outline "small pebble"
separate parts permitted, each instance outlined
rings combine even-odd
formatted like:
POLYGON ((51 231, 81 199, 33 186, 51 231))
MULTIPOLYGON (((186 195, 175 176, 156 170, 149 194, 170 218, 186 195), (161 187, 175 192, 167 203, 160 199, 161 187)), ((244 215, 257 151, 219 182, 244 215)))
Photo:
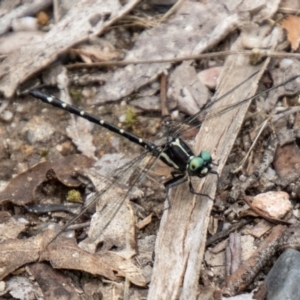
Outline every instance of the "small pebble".
POLYGON ((15 31, 34 31, 38 30, 38 28, 37 19, 32 17, 24 17, 22 18, 18 18, 13 20, 11 26, 14 32, 15 31))
POLYGON ((39 24, 43 26, 47 25, 49 21, 49 17, 48 16, 45 12, 42 11, 38 13, 37 18, 39 24))
POLYGON ((280 68, 285 69, 291 66, 294 62, 293 60, 288 58, 285 58, 281 60, 280 64, 280 68))
POLYGON ((281 218, 285 216, 290 210, 291 212, 292 207, 291 203, 289 199, 289 195, 285 192, 272 192, 262 193, 254 197, 252 204, 255 207, 268 214, 270 217, 275 218, 281 218))
POLYGON ((299 286, 300 278, 300 252, 293 249, 287 249, 277 260, 270 271, 266 278, 265 282, 267 287, 267 300, 276 300, 289 299, 293 300, 295 299, 299 299, 300 291, 300 284, 299 286))
POLYGON ((1 115, 1 120, 7 122, 8 122, 12 121, 13 117, 14 116, 12 112, 8 110, 5 110, 1 115))
POLYGON ((51 137, 51 136, 55 131, 55 129, 49 124, 45 122, 40 118, 38 117, 34 117, 23 127, 22 132, 22 133, 26 133, 26 138, 28 142, 32 145, 38 142, 43 142, 48 141, 51 137))
POLYGON ((293 215, 297 218, 299 219, 300 217, 300 210, 298 209, 294 209, 293 211, 293 215))
POLYGON ((198 79, 206 86, 210 89, 213 90, 215 89, 217 85, 217 81, 221 72, 223 67, 214 67, 202 71, 198 73, 198 79))
POLYGON ((0 293, 5 291, 6 285, 4 281, 0 281, 0 293))

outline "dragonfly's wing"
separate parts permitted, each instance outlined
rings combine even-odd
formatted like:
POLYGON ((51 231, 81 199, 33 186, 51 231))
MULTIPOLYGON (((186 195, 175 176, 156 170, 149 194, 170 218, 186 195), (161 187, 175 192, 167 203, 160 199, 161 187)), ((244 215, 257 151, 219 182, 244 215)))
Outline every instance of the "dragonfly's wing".
MULTIPOLYGON (((102 184, 97 187, 95 185, 96 194, 98 195, 92 197, 85 205, 81 212, 64 225, 58 233, 53 239, 54 240, 72 224, 76 222, 82 215, 95 205, 96 201, 103 195, 104 195, 114 188, 115 185, 121 184, 125 182, 129 174, 135 170, 139 164, 145 157, 150 154, 146 151, 144 153, 125 164, 118 169, 113 171, 105 177, 113 179, 111 180, 106 180, 102 175, 102 184)), ((78 171, 79 176, 81 171, 78 171)))
POLYGON ((113 182, 98 174, 95 170, 86 170, 83 175, 88 176, 92 181, 96 188, 96 192, 88 202, 92 203, 96 202, 96 212, 93 216, 87 238, 80 243, 80 247, 90 252, 95 252, 99 244, 102 244, 102 249, 109 250, 112 246, 121 249, 126 249, 126 256, 132 256, 136 251, 130 247, 134 244, 135 235, 133 234, 135 225, 133 214, 130 204, 130 200, 143 197, 143 192, 136 187, 136 184, 141 181, 155 162, 157 158, 143 154, 136 159, 122 167, 120 172, 114 177, 113 182), (131 181, 125 185, 126 181, 131 181))
POLYGON ((265 90, 250 97, 245 99, 245 98, 238 102, 232 105, 228 106, 220 106, 214 113, 207 116, 211 109, 213 105, 217 104, 221 100, 230 95, 233 91, 237 89, 244 84, 254 76, 258 73, 255 72, 245 80, 232 89, 227 92, 212 102, 207 106, 203 108, 203 109, 192 116, 185 120, 184 124, 179 124, 171 130, 174 132, 174 135, 181 135, 182 133, 187 131, 186 124, 190 124, 190 128, 187 130, 191 130, 194 128, 199 128, 206 117, 211 118, 220 116, 231 110, 240 106, 247 102, 252 101, 252 100, 272 91, 291 82, 300 77, 300 75, 296 75, 292 76, 285 81, 272 87, 265 90))
POLYGON ((130 240, 134 237, 130 234, 131 230, 129 229, 134 227, 129 201, 132 197, 139 198, 143 196, 143 192, 139 190, 135 187, 131 189, 114 181, 111 181, 100 175, 94 170, 85 170, 83 174, 89 178, 94 182, 97 182, 97 191, 87 200, 89 201, 96 202, 96 213, 93 215, 88 233, 88 237, 79 244, 81 248, 90 252, 94 253, 98 245, 101 243, 103 244, 102 249, 107 250, 113 246, 119 249, 123 248, 127 240, 130 240), (104 193, 103 192, 108 186, 108 190, 104 193), (127 237, 124 240, 123 237, 127 237))

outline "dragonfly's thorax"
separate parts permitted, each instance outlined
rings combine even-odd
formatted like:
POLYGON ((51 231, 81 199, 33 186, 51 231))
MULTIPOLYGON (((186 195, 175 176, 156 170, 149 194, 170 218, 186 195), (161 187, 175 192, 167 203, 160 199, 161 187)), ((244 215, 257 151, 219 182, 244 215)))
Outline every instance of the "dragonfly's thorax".
POLYGON ((186 167, 190 160, 190 158, 194 156, 194 154, 188 145, 183 141, 179 138, 173 138, 172 140, 167 143, 164 147, 162 147, 163 150, 160 155, 160 159, 169 166, 173 168, 182 172, 186 172, 186 167))

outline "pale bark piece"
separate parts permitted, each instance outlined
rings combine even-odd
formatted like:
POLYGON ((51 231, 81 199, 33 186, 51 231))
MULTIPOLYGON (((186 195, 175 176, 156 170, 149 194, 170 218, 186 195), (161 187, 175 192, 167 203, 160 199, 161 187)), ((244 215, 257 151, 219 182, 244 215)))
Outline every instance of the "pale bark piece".
POLYGON ((97 201, 97 212, 93 215, 90 228, 88 232, 88 237, 79 244, 81 248, 92 253, 96 251, 98 245, 103 243, 103 249, 111 249, 113 246, 122 251, 124 256, 129 258, 136 254, 134 247, 135 241, 134 219, 130 207, 129 203, 126 205, 127 190, 123 191, 120 187, 115 185, 109 192, 95 198, 97 201))
POLYGON ((93 137, 91 133, 91 123, 86 120, 82 118, 78 118, 76 119, 72 117, 69 122, 69 124, 66 130, 68 136, 77 147, 78 150, 86 156, 91 158, 96 159, 95 154, 96 148, 94 144, 93 143, 93 137))
POLYGON ((18 49, 22 46, 28 45, 30 43, 35 39, 38 37, 42 38, 45 34, 39 31, 30 31, 28 32, 14 32, 8 35, 6 35, 2 37, 0 37, 0 53, 3 54, 9 54, 18 49))
POLYGON ((178 105, 181 111, 188 114, 188 115, 192 115, 196 112, 200 110, 208 101, 210 97, 210 93, 208 89, 198 78, 195 68, 192 66, 190 61, 185 61, 179 66, 174 70, 169 78, 168 99, 173 100, 176 102, 178 101, 178 105))
POLYGON ((214 91, 217 85, 218 79, 222 70, 222 67, 212 67, 207 69, 206 69, 198 73, 198 77, 201 82, 210 89, 214 91))
POLYGON ((65 52, 71 47, 87 40, 90 36, 99 35, 114 22, 133 8, 139 1, 135 0, 130 1, 124 6, 120 6, 120 1, 114 0, 107 1, 105 0, 97 0, 90 2, 83 0, 73 6, 63 19, 46 34, 43 39, 37 39, 27 46, 21 48, 10 55, 3 61, 0 67, 0 90, 8 98, 12 97, 17 87, 28 78, 35 73, 44 68, 51 63, 61 54, 65 52))
POLYGON ((254 237, 259 239, 260 238, 265 234, 272 228, 272 224, 269 222, 265 220, 261 220, 261 221, 251 228, 247 228, 243 231, 244 235, 250 235, 254 237))
MULTIPOLYGON (((144 31, 137 40, 134 47, 126 56, 124 60, 169 59, 202 53, 218 43, 227 35, 238 27, 245 20, 250 17, 248 13, 230 13, 227 9, 220 1, 209 1, 205 4, 198 2, 184 1, 177 11, 175 15, 171 16, 169 20, 157 27, 144 31)), ((95 100, 95 102, 100 104, 108 101, 116 101, 125 96, 155 80, 162 72, 171 67, 171 63, 150 63, 146 64, 129 65, 116 71, 103 87, 100 88, 95 100)), ((247 8, 251 11, 251 7, 247 8)))
MULTIPOLYGON (((155 263, 148 299, 199 299, 199 287, 198 282, 206 239, 206 234, 213 201, 205 197, 193 196, 188 190, 187 185, 180 185, 171 192, 171 208, 165 211, 161 221, 160 228, 156 244, 155 263)), ((244 116, 249 106, 249 102, 224 112, 224 108, 232 105, 255 94, 258 82, 268 63, 268 59, 262 64, 258 66, 251 66, 245 57, 240 55, 227 58, 217 89, 217 99, 256 72, 260 72, 214 106, 204 122, 196 139, 196 155, 202 149, 212 152, 218 159, 218 165, 216 169, 220 174, 234 143, 236 137, 243 122, 244 116), (215 114, 223 110, 223 115, 215 114)), ((214 198, 216 188, 217 176, 212 174, 198 184, 194 184, 195 190, 214 198)), ((271 32, 272 38, 281 39, 281 30, 275 29, 271 32)), ((239 38, 233 46, 231 50, 242 50, 242 42, 239 38)), ((270 12, 270 14, 277 9, 278 2, 270 12)))

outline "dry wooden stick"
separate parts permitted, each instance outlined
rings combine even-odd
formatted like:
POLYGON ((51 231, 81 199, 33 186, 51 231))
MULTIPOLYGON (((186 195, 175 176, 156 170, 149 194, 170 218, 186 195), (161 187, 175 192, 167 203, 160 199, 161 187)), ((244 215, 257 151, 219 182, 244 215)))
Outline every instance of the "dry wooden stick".
MULTIPOLYGON (((171 197, 172 207, 164 213, 161 223, 156 245, 155 262, 148 299, 176 299, 180 296, 184 299, 197 299, 198 295, 198 281, 206 240, 206 235, 209 218, 213 202, 206 197, 200 197, 191 194, 186 185, 182 185, 172 190, 171 197)), ((215 153, 219 160, 218 171, 220 173, 226 161, 242 123, 249 104, 245 104, 227 112, 220 116, 206 119, 203 123, 196 141, 196 155, 203 149, 215 153)), ((225 63, 224 70, 218 89, 217 98, 247 78, 257 70, 262 70, 256 76, 212 108, 212 113, 219 110, 219 106, 231 105, 245 98, 255 94, 257 83, 266 67, 268 62, 266 62, 261 66, 250 66, 243 54, 233 58, 229 57, 225 63)), ((203 186, 203 181, 198 185, 196 190, 209 195, 213 198, 216 190, 217 175, 208 175, 203 186)), ((236 43, 234 51, 239 49, 239 42, 236 43)))

